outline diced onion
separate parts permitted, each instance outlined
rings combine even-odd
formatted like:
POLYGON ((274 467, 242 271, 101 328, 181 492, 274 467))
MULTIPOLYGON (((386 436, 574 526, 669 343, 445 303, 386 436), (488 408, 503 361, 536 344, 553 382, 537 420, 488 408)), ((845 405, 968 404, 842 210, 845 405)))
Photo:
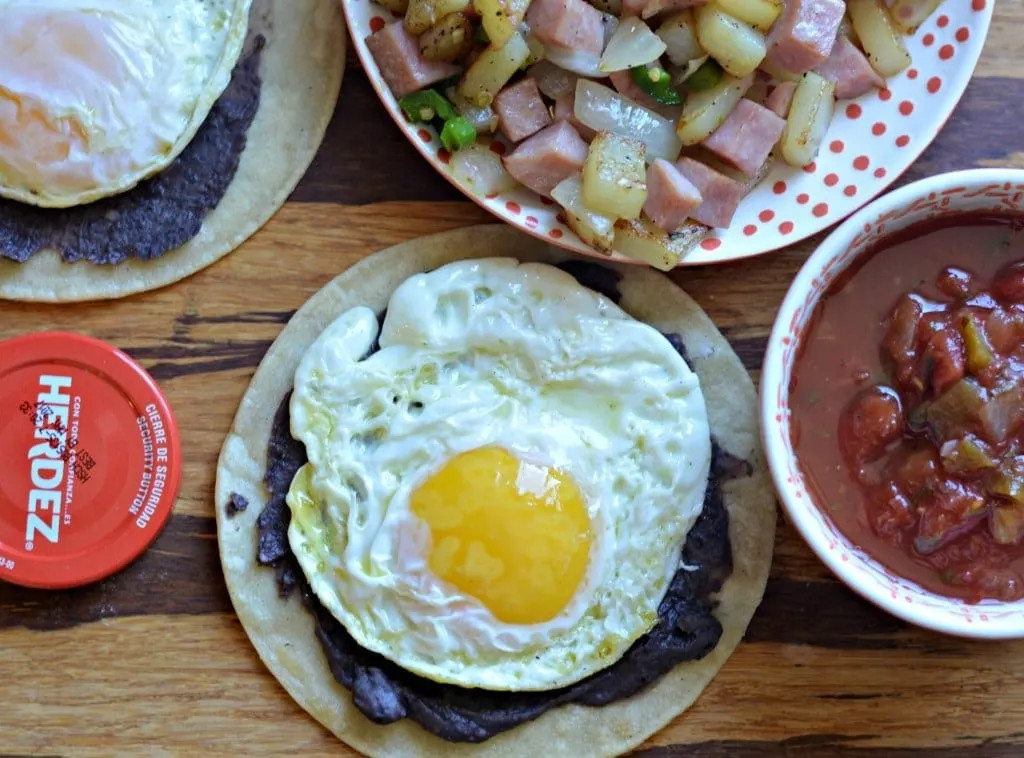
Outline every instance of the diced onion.
POLYGON ((598 67, 600 56, 587 51, 568 49, 553 45, 547 45, 545 52, 546 59, 561 68, 579 75, 598 78, 606 76, 598 67))
POLYGON ((559 67, 549 60, 542 60, 530 67, 527 72, 528 76, 534 78, 541 93, 553 100, 574 92, 578 75, 559 67))
POLYGON ((516 181, 506 172, 499 157, 485 145, 475 143, 454 152, 451 158, 451 171, 456 180, 468 186, 477 194, 485 195, 509 190, 516 186, 516 181))
POLYGON ((629 69, 655 61, 666 51, 666 43, 642 21, 634 16, 622 20, 608 42, 600 59, 599 67, 601 71, 607 73, 629 69))
POLYGON ((596 131, 608 131, 640 140, 646 145, 648 162, 658 157, 673 161, 678 157, 681 147, 673 122, 595 82, 582 79, 577 82, 574 109, 577 120, 596 131))
POLYGON ((697 38, 692 13, 689 9, 674 14, 665 20, 659 27, 656 33, 666 44, 666 53, 669 59, 674 65, 683 66, 692 60, 706 55, 697 38))
POLYGON ((496 112, 489 106, 477 106, 460 95, 455 87, 449 87, 444 94, 453 102, 459 115, 467 119, 474 128, 478 134, 491 134, 498 128, 498 120, 496 112))

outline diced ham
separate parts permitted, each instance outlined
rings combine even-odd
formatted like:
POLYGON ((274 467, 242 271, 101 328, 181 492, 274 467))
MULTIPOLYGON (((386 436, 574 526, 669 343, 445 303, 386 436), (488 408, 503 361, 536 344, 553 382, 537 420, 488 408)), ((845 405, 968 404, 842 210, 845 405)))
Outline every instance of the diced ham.
POLYGON ((809 71, 823 62, 830 54, 837 37, 838 30, 845 12, 845 3, 841 0, 787 0, 784 11, 776 20, 769 33, 767 59, 772 63, 786 70, 797 73, 809 71))
POLYGON ((516 143, 532 135, 552 123, 550 114, 540 95, 536 81, 530 77, 525 77, 514 84, 506 87, 495 96, 492 106, 498 117, 500 129, 511 142, 516 143))
POLYGON ((781 82, 772 89, 764 104, 777 115, 782 118, 787 118, 795 91, 797 86, 795 82, 781 82))
MULTIPOLYGON (((680 10, 695 7, 706 4, 709 0, 644 0, 641 13, 642 18, 647 19, 662 12, 680 10)), ((623 0, 624 12, 627 0, 623 0)))
POLYGON ((690 158, 684 157, 676 161, 675 168, 698 189, 702 197, 702 202, 689 216, 695 220, 713 227, 728 227, 745 192, 744 185, 712 169, 706 165, 690 158))
POLYGON ((785 126, 786 121, 767 108, 744 98, 740 100, 719 128, 703 141, 703 145, 727 163, 739 169, 749 176, 753 176, 766 160, 772 148, 778 141, 785 126))
POLYGON ((680 173, 674 165, 664 159, 658 158, 647 169, 647 197, 643 206, 643 211, 656 226, 670 232, 680 227, 697 207, 701 205, 702 199, 701 194, 695 185, 680 173))
POLYGON ((873 88, 883 88, 886 82, 872 67, 863 52, 846 37, 841 35, 837 39, 829 58, 817 67, 817 73, 836 84, 836 98, 853 98, 869 92, 873 88))
POLYGON ((589 143, 596 135, 596 131, 578 121, 575 116, 575 92, 571 91, 556 98, 554 108, 554 121, 566 121, 572 126, 582 139, 589 143))
POLYGON ((366 43, 382 75, 396 98, 400 98, 406 95, 460 73, 460 68, 450 63, 427 61, 421 56, 417 38, 406 31, 401 20, 387 25, 367 38, 366 43))
POLYGON ((532 33, 542 44, 559 46, 563 48, 600 55, 604 46, 604 29, 601 12, 584 0, 534 0, 530 4, 526 19, 532 33))
POLYGON ((588 152, 587 144, 566 121, 557 121, 552 125, 547 127, 519 144, 512 153, 504 158, 504 165, 509 174, 519 182, 538 193, 547 196, 558 183, 582 168, 588 152))

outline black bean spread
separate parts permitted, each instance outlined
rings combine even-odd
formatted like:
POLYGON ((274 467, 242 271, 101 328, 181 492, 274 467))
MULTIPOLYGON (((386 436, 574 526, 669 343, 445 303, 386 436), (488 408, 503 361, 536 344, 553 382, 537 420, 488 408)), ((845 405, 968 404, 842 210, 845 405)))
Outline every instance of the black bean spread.
MULTIPOLYGON (((258 519, 258 563, 275 569, 280 595, 286 598, 298 587, 306 607, 315 619, 315 630, 336 680, 352 692, 354 705, 372 721, 385 725, 409 717, 434 734, 451 742, 479 742, 533 719, 552 708, 571 702, 596 707, 633 695, 683 661, 701 659, 716 647, 723 629, 714 615, 715 595, 733 570, 727 513, 721 495, 721 485, 731 478, 750 475, 750 465, 724 452, 712 438, 712 462, 703 509, 684 543, 681 565, 659 607, 659 623, 613 665, 571 686, 542 692, 497 692, 437 683, 404 670, 382 656, 361 648, 312 592, 290 548, 287 535, 290 513, 285 498, 295 472, 307 461, 304 446, 290 436, 289 393, 278 407, 269 441, 265 482, 271 497, 258 519)), ((568 270, 585 284, 617 299, 617 273, 595 264, 576 264, 568 270)), ((674 346, 683 347, 677 335, 665 335, 674 346)))
POLYGON ((256 35, 248 44, 233 72, 230 82, 187 147, 165 170, 125 192, 84 205, 63 209, 42 208, 0 198, 0 257, 23 263, 41 249, 56 249, 67 264, 83 260, 98 264, 117 264, 129 259, 152 260, 186 243, 199 233, 205 216, 219 204, 234 177, 247 140, 247 132, 259 108, 261 87, 259 64, 265 38, 256 35))

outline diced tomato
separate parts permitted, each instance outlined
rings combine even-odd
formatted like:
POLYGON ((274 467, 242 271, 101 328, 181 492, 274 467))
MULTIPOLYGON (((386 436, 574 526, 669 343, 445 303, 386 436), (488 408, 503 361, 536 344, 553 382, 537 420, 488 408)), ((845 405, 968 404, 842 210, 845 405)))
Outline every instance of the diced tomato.
POLYGON ((936 280, 936 286, 943 294, 955 299, 965 299, 969 296, 973 280, 971 273, 958 267, 951 266, 942 270, 936 280))
POLYGON ((889 388, 880 386, 865 390, 856 395, 846 407, 840 421, 839 433, 841 447, 849 465, 857 467, 877 459, 883 454, 887 445, 900 438, 903 428, 902 412, 899 396, 889 388))
POLYGON ((992 292, 996 298, 1004 302, 1019 303, 1024 302, 1024 264, 1019 263, 1009 265, 997 273, 992 283, 992 292))
POLYGON ((901 448, 892 457, 885 469, 885 474, 889 480, 895 482, 912 501, 923 499, 936 476, 939 470, 939 458, 936 449, 930 445, 923 445, 916 448, 901 448))
POLYGON ((923 354, 923 360, 930 368, 930 376, 923 379, 929 379, 935 394, 940 395, 963 378, 965 374, 965 360, 963 340, 959 332, 949 326, 934 332, 929 338, 923 354))
POLYGON ((915 338, 922 313, 922 309, 919 303, 909 296, 904 296, 895 307, 888 321, 882 347, 894 363, 894 373, 900 384, 909 383, 913 377, 916 358, 916 342, 915 338))
POLYGON ((972 531, 983 523, 988 514, 985 498, 975 486, 950 479, 939 479, 932 490, 928 503, 921 509, 917 535, 914 540, 914 547, 917 552, 924 555, 930 554, 952 541, 972 531))
POLYGON ((873 528, 879 536, 885 537, 898 546, 900 542, 903 531, 914 523, 916 516, 908 499, 897 485, 891 481, 879 486, 872 500, 873 509, 868 514, 873 528))
POLYGON ((993 347, 997 352, 1004 353, 1012 351, 1017 345, 1017 329, 1015 320, 1009 312, 1001 308, 996 308, 988 313, 985 320, 985 330, 993 347))
POLYGON ((977 588, 981 597, 993 597, 1006 602, 1014 602, 1024 597, 1024 587, 1021 582, 1020 577, 1015 571, 1008 569, 989 568, 985 567, 976 571, 972 584, 977 588))

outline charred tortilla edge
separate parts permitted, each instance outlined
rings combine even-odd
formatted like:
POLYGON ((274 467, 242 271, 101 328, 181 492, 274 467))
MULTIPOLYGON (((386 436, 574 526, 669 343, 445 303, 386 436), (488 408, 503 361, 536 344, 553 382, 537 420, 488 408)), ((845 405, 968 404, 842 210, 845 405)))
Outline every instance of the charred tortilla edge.
POLYGON ((262 32, 267 38, 260 67, 262 82, 260 107, 247 133, 247 144, 234 177, 221 201, 205 218, 199 234, 184 245, 150 261, 132 259, 116 265, 98 265, 86 262, 64 263, 56 250, 41 250, 24 263, 0 260, 0 299, 41 302, 75 302, 117 298, 162 287, 182 279, 206 267, 233 251, 268 221, 283 204, 309 166, 322 141, 337 102, 344 70, 346 35, 339 2, 331 0, 254 0, 250 13, 248 37, 262 32))
POLYGON ((458 259, 499 256, 552 263, 571 257, 501 224, 460 229, 406 242, 369 256, 336 277, 300 308, 267 352, 243 398, 219 460, 214 504, 226 503, 234 492, 259 505, 227 519, 221 507, 215 507, 222 567, 235 610, 259 656, 296 702, 345 743, 371 756, 532 756, 540 754, 617 755, 639 744, 690 707, 735 649, 762 597, 770 565, 775 533, 775 502, 759 443, 756 394, 749 376, 734 352, 697 304, 665 276, 644 268, 611 266, 622 273, 620 306, 637 318, 682 337, 705 395, 712 433, 727 452, 752 464, 752 476, 732 480, 722 490, 729 516, 734 568, 720 594, 716 615, 724 629, 718 645, 706 658, 682 663, 638 695, 602 707, 564 706, 480 744, 454 744, 433 736, 408 719, 385 727, 368 721, 353 705, 350 692, 334 680, 315 634, 312 616, 303 609, 297 593, 285 602, 279 598, 273 571, 257 565, 255 521, 268 496, 262 481, 271 426, 280 399, 291 389, 296 366, 312 341, 340 312, 359 304, 381 311, 395 288, 408 277, 458 259))

